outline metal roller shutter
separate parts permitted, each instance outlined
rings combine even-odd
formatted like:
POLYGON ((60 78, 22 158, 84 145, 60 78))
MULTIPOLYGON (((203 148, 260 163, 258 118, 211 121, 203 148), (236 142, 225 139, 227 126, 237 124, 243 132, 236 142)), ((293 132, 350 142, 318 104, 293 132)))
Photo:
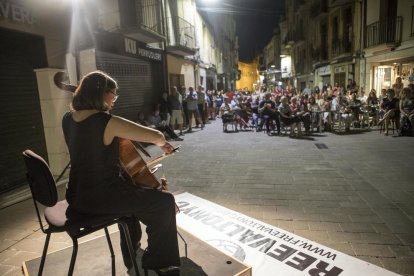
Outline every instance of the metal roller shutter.
POLYGON ((116 103, 116 104, 112 113, 126 118, 132 120, 136 120, 139 111, 148 110, 149 105, 152 104, 157 96, 153 88, 152 73, 152 67, 150 62, 134 58, 109 53, 96 51, 96 59, 97 69, 109 73, 118 83, 120 96, 116 103))
POLYGON ((6 192, 25 184, 25 168, 21 154, 25 149, 30 148, 39 154, 47 160, 47 155, 42 118, 36 80, 32 65, 27 63, 25 57, 13 56, 4 56, 0 55, 0 76, 1 98, 8 104, 3 104, 0 110, 0 160, 0 193, 6 192))

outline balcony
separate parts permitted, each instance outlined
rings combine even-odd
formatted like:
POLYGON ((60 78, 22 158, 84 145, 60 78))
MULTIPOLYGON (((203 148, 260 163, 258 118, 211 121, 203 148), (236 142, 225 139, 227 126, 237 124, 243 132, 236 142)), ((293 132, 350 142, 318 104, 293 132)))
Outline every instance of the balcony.
POLYGON ((328 60, 328 53, 326 48, 319 48, 315 49, 312 49, 311 54, 312 52, 312 59, 313 63, 320 63, 328 60))
POLYGON ((286 35, 284 39, 283 44, 288 45, 292 45, 299 42, 303 42, 305 41, 305 37, 302 29, 300 28, 297 29, 289 31, 286 35))
POLYGON ((320 0, 310 6, 310 16, 314 19, 318 19, 320 16, 320 18, 325 17, 328 15, 328 5, 327 0, 320 0))
POLYGON ((180 55, 181 56, 187 56, 196 54, 195 43, 195 30, 194 26, 182 18, 177 16, 173 17, 166 18, 167 34, 167 51, 171 53, 180 55))
POLYGON ((365 31, 365 48, 372 48, 373 51, 379 51, 389 49, 399 45, 401 41, 402 25, 402 18, 403 17, 399 16, 395 18, 389 18, 384 20, 378 21, 366 26, 365 31))
POLYGON ((331 53, 331 57, 337 57, 352 52, 352 42, 348 40, 344 39, 336 39, 332 41, 331 53))
POLYGON ((134 39, 147 43, 163 42, 165 38, 164 29, 162 23, 162 0, 123 0, 119 2, 120 26, 117 32, 121 33, 134 39))

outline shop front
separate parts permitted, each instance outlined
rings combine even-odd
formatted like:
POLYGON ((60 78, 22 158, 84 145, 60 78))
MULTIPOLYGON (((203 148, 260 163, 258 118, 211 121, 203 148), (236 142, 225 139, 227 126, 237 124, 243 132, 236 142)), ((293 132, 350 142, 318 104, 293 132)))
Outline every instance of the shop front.
POLYGON ((414 44, 411 39, 402 43, 400 47, 378 53, 379 52, 371 52, 370 49, 366 49, 366 62, 367 66, 366 70, 370 73, 366 75, 366 83, 370 85, 368 89, 374 89, 377 91, 377 95, 380 95, 381 89, 386 89, 393 88, 397 78, 400 77, 402 81, 403 86, 407 86, 411 83, 414 83, 414 44))
POLYGON ((113 33, 101 32, 96 35, 94 48, 85 49, 80 52, 79 65, 81 75, 96 69, 106 72, 112 76, 118 83, 120 96, 112 112, 112 113, 126 118, 135 121, 137 120, 138 112, 145 112, 150 111, 159 100, 165 91, 165 75, 163 62, 165 58, 163 51, 151 48, 147 48, 145 44, 131 38, 119 34, 113 33))
POLYGON ((194 62, 189 59, 175 55, 167 54, 167 64, 169 76, 169 86, 170 88, 174 86, 179 87, 185 87, 187 91, 189 86, 195 87, 195 71, 194 62))
POLYGON ((62 151, 59 146, 64 144, 63 138, 60 134, 61 130, 60 124, 63 113, 68 109, 68 96, 55 90, 51 91, 46 87, 50 86, 50 79, 40 79, 36 77, 51 68, 62 68, 64 64, 67 41, 67 36, 70 25, 70 3, 60 3, 51 5, 51 1, 21 1, 1 0, 0 19, 0 93, 3 103, 0 113, 2 119, 0 123, 0 194, 10 191, 26 184, 24 163, 21 155, 24 150, 31 149, 40 155, 51 164, 52 173, 58 174, 66 163, 58 155, 62 151), (45 10, 52 16, 45 17, 45 10))
POLYGON ((330 65, 326 65, 315 69, 315 79, 314 83, 316 87, 317 86, 321 89, 325 86, 327 86, 331 84, 331 67, 330 65))
POLYGON ((399 76, 401 78, 403 86, 407 86, 411 83, 414 83, 414 56, 412 60, 404 60, 406 61, 397 60, 390 62, 384 62, 383 64, 373 67, 374 76, 373 81, 373 87, 377 92, 378 96, 382 89, 396 88, 395 86, 396 80, 399 76))

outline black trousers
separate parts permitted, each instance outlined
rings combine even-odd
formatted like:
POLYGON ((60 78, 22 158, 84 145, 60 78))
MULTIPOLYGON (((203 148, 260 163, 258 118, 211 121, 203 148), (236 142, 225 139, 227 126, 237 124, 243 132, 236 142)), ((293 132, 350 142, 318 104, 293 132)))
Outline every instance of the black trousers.
POLYGON ((270 131, 270 121, 273 120, 276 122, 276 127, 278 132, 280 132, 280 120, 279 116, 280 116, 278 112, 273 113, 273 112, 271 113, 261 114, 261 119, 260 128, 262 128, 265 121, 266 121, 266 130, 269 131, 270 131))
POLYGON ((200 116, 204 125, 205 125, 206 121, 205 119, 204 108, 204 104, 198 104, 198 108, 200 116))
MULTIPOLYGON (((96 190, 87 200, 83 200, 78 206, 73 206, 80 212, 96 214, 113 214, 132 217, 127 222, 133 245, 137 250, 142 234, 139 221, 146 225, 146 230, 148 238, 148 246, 145 254, 146 258, 142 265, 149 268, 162 268, 168 266, 180 266, 180 260, 177 236, 175 200, 173 194, 153 189, 144 189, 138 186, 128 183, 120 178, 118 180, 100 190, 96 190)), ((121 248, 126 267, 130 268, 132 264, 129 258, 129 254, 124 237, 121 230, 121 248)))
MULTIPOLYGON (((142 266, 150 268, 162 268, 168 266, 180 266, 176 224, 176 217, 174 197, 169 193, 156 191, 146 192, 148 197, 153 199, 153 204, 135 213, 127 222, 130 232, 132 243, 136 253, 142 233, 139 221, 146 225, 146 230, 148 237, 148 245, 142 261, 142 266)), ((125 266, 129 269, 132 265, 129 255, 128 249, 125 238, 121 230, 121 248, 125 266)))

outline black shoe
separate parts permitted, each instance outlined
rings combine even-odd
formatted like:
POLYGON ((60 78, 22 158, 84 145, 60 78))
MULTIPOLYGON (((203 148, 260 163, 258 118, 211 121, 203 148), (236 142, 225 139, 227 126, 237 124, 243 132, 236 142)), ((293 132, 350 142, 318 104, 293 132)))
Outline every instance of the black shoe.
POLYGON ((173 139, 175 140, 173 141, 182 141, 185 139, 178 137, 173 139))

